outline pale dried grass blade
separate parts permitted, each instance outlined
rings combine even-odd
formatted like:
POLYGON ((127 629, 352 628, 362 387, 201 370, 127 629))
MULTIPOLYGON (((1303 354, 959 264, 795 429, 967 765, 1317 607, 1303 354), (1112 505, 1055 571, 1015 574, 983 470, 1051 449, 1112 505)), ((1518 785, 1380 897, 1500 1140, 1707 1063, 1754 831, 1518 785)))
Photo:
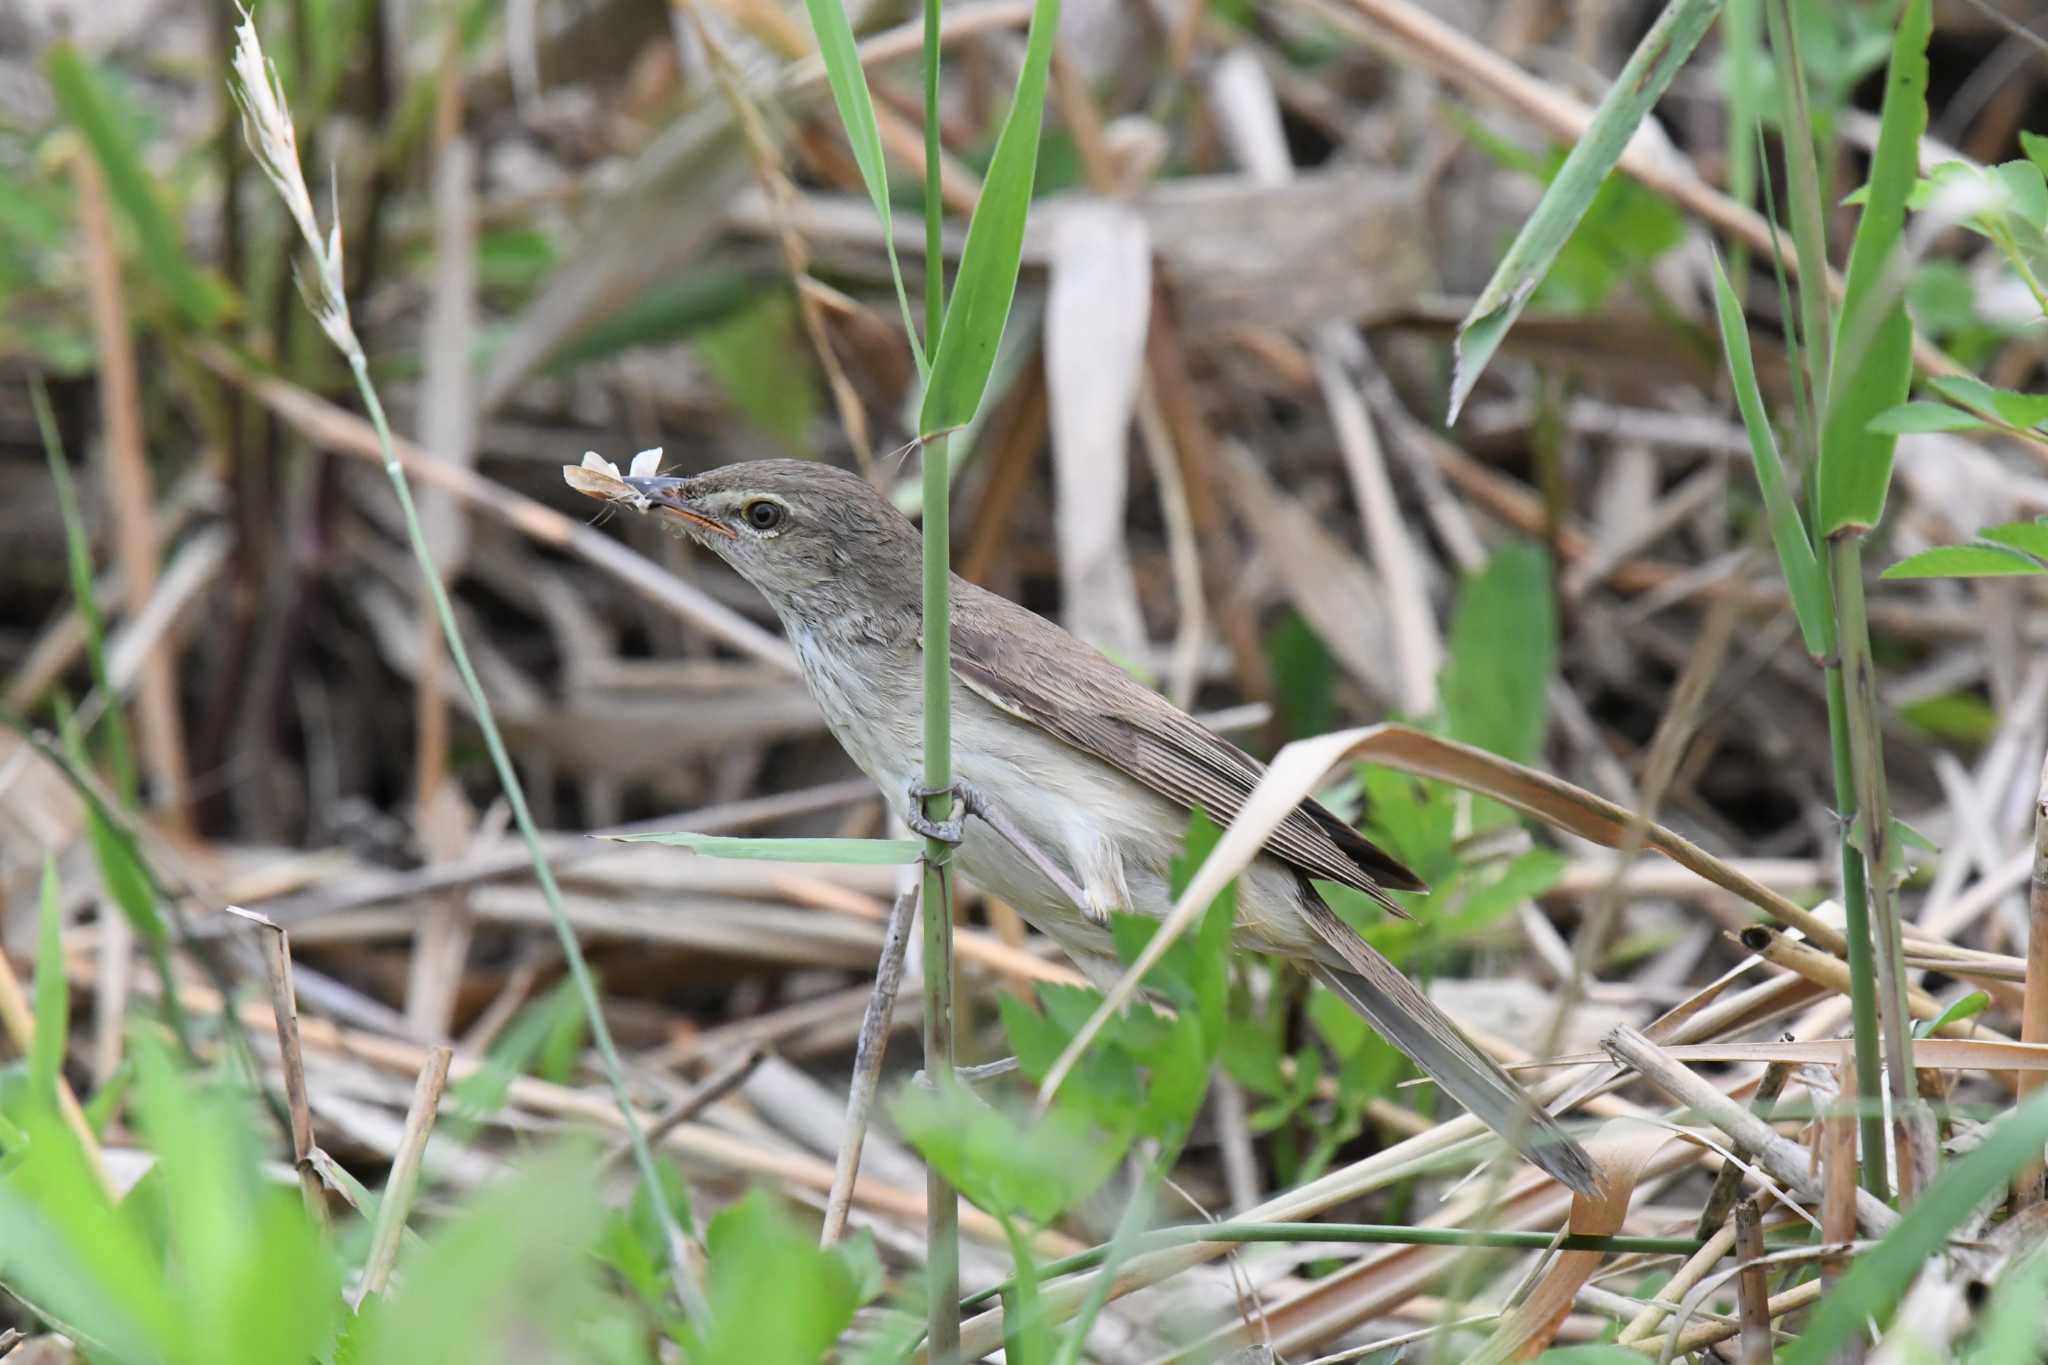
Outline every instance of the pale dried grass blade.
POLYGON ((1068 626, 1075 634, 1122 659, 1144 658, 1147 640, 1124 533, 1129 483, 1129 436, 1142 382, 1152 298, 1151 238, 1144 219, 1121 204, 1105 201, 1067 205, 1051 226, 1051 264, 1044 348, 1055 478, 1055 530, 1068 626))

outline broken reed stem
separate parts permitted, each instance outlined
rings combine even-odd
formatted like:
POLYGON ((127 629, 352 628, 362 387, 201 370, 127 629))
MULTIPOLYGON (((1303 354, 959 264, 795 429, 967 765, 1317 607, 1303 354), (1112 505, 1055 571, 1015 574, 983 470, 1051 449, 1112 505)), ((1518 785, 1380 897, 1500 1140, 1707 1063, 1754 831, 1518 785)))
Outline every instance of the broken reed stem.
MULTIPOLYGON (((1633 1027, 1621 1025, 1602 1038, 1602 1046, 1620 1063, 1633 1069, 1677 1104, 1728 1135, 1742 1152, 1788 1190, 1810 1204, 1820 1205, 1822 1192, 1804 1148, 1777 1133, 1765 1121, 1675 1061, 1633 1027)), ((1856 1201, 1857 1225, 1870 1237, 1881 1237, 1899 1222, 1899 1215, 1866 1191, 1859 1191, 1856 1201)))
POLYGON ((377 1211, 361 1281, 352 1304, 359 1309, 366 1298, 384 1291, 396 1261, 402 1237, 418 1183, 421 1163, 452 1060, 452 1049, 438 1044, 430 1047, 416 1083, 400 1142, 377 1211))
POLYGON ((248 921, 259 930, 287 1104, 293 1163, 308 1216, 323 1235, 330 1230, 329 1214, 320 1176, 312 1160, 315 1142, 300 1039, 288 936, 284 928, 265 915, 229 905, 225 912, 248 921))
MULTIPOLYGON (((1725 1163, 1717 1174, 1696 1226, 1696 1234, 1704 1240, 1726 1221, 1740 1194, 1743 1171, 1735 1163, 1725 1163)), ((1771 1063, 1767 1067, 1752 1098, 1750 1110, 1767 1123, 1792 1071, 1791 1063, 1771 1063)), ((1784 1042, 1793 1041, 1791 1033, 1783 1033, 1779 1039, 1784 1042)))
POLYGON ((1769 1308, 1767 1278, 1761 1262, 1764 1252, 1760 1212, 1755 1199, 1743 1199, 1734 1209, 1736 1251, 1743 1265, 1737 1278, 1741 1339, 1740 1348, 1743 1365, 1771 1365, 1773 1357, 1772 1329, 1769 1308))
POLYGON ((900 986, 918 897, 914 887, 898 896, 889 915, 878 962, 876 980, 859 1031, 842 1138, 821 1232, 821 1245, 832 1246, 843 1235, 860 1166, 860 1160, 900 986))
MULTIPOLYGON (((1853 1239, 1855 1231, 1855 1198, 1858 1187, 1858 1128, 1856 1107, 1860 1102, 1854 1053, 1846 1050, 1838 1071, 1838 1093, 1836 1103, 1822 1121, 1823 1197, 1821 1211, 1823 1240, 1839 1244, 1853 1239)), ((1847 1268, 1846 1258, 1833 1258, 1823 1263, 1823 1280, 1832 1285, 1847 1268)))
MULTIPOLYGON (((2021 1041, 2031 1043, 2048 1042, 2048 758, 2045 757, 2034 810, 2034 849, 2029 888, 2029 921, 2026 982, 2022 1010, 2021 1041)), ((2021 1169, 2015 1181, 2016 1204, 2022 1208, 2044 1199, 2044 1165, 2038 1157, 2021 1169)), ((2048 1076, 2023 1072, 2016 1077, 2016 1101, 2023 1104, 2036 1088, 2048 1083, 2048 1076)))

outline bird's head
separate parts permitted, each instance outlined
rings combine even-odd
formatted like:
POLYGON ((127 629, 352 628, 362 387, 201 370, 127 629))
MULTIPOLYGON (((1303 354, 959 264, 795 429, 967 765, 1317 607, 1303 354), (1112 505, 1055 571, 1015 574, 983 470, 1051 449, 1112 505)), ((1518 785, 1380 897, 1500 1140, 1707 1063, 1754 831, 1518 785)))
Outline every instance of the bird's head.
POLYGON ((763 593, 782 614, 834 612, 836 603, 882 607, 914 605, 919 587, 919 537, 915 526, 869 483, 851 472, 815 462, 783 459, 732 464, 694 476, 629 477, 625 481, 650 504, 671 531, 685 535, 717 554, 763 593))

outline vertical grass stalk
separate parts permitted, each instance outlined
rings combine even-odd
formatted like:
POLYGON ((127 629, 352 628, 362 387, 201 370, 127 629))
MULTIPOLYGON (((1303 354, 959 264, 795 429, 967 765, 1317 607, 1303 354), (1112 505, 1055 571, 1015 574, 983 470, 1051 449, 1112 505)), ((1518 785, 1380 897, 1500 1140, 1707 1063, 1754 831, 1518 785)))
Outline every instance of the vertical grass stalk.
POLYGON ((1825 676, 1837 811, 1842 824, 1839 849, 1842 897, 1850 974, 1853 1039, 1858 1096, 1858 1128, 1865 1157, 1858 1165, 1859 1182, 1868 1192, 1882 1200, 1889 1194, 1883 1154, 1885 1146, 1879 1059, 1879 1020, 1864 863, 1849 834, 1858 809, 1843 669, 1839 656, 1827 661, 1825 676))
POLYGON ((539 833, 486 694, 473 667, 427 539, 379 397, 369 375, 365 352, 353 329, 345 287, 339 223, 323 236, 300 163, 295 131, 280 79, 262 51, 254 21, 245 14, 236 30, 234 95, 242 113, 245 135, 258 164, 279 195, 312 258, 313 269, 300 277, 308 307, 333 345, 347 359, 360 397, 372 422, 385 467, 401 509, 410 544, 453 663, 469 698, 495 771, 533 867, 647 1193, 670 1253, 672 1282, 685 1313, 702 1323, 708 1308, 694 1274, 694 1265, 627 1087, 623 1065, 600 1006, 595 984, 568 917, 539 833))
MULTIPOLYGON (((924 774, 926 818, 937 820, 953 816, 950 719, 949 474, 945 437, 939 434, 923 443, 922 595, 924 658, 924 774)), ((953 1076, 953 971, 952 904, 948 863, 952 850, 939 839, 927 839, 922 900, 925 1076, 935 1085, 948 1086, 953 1076)), ((925 0, 923 42, 926 257, 926 349, 936 354, 946 311, 939 107, 940 0, 925 0)), ((958 1203, 956 1193, 935 1165, 927 1164, 928 1342, 932 1365, 950 1365, 959 1355, 958 1203)))

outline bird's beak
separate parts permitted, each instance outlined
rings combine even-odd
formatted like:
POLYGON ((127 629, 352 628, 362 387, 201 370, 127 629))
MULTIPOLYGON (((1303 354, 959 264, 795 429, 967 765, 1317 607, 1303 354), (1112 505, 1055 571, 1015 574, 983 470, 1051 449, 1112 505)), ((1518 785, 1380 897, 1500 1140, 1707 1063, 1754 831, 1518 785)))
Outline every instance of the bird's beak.
POLYGON ((650 505, 665 511, 694 527, 728 538, 737 538, 736 531, 690 499, 688 492, 689 479, 675 476, 625 477, 624 482, 645 498, 650 505))

